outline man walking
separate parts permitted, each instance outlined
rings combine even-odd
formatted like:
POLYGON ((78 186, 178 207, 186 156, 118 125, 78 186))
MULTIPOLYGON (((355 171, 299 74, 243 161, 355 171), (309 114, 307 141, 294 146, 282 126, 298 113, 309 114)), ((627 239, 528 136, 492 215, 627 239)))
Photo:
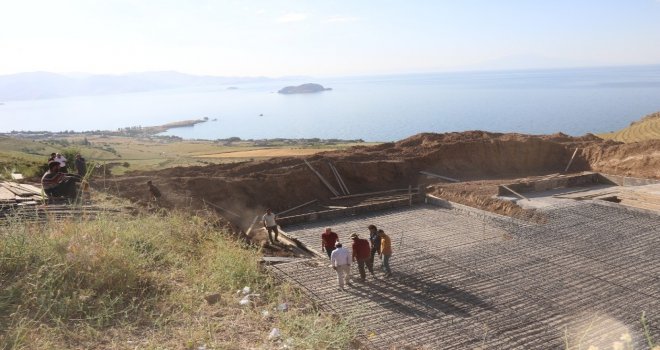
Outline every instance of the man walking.
POLYGON ((330 227, 326 227, 325 232, 321 235, 322 245, 322 251, 326 252, 329 258, 331 258, 331 254, 335 248, 338 241, 338 235, 334 232, 332 231, 330 227))
POLYGON ((336 242, 335 247, 330 256, 331 263, 337 274, 338 284, 340 289, 344 290, 344 284, 350 285, 349 279, 351 260, 347 249, 343 248, 341 242, 336 242))
POLYGON ((266 212, 266 213, 263 217, 263 223, 268 233, 268 237, 271 244, 278 241, 278 229, 276 221, 276 216, 269 207, 266 212), (274 237, 270 234, 274 231, 274 237))
POLYGON ((370 235, 369 239, 371 246, 370 254, 370 258, 368 263, 370 267, 370 270, 373 270, 374 263, 376 252, 382 258, 380 254, 380 248, 381 240, 379 236, 379 230, 377 230, 376 226, 372 224, 368 226, 369 232, 370 230, 370 235))
POLYGON ((354 233, 350 236, 353 241, 352 250, 352 260, 357 262, 360 275, 362 283, 366 280, 365 266, 366 264, 372 276, 374 276, 373 267, 368 264, 370 257, 369 240, 359 238, 357 234, 354 233))
POLYGON ((380 241, 380 249, 379 254, 382 259, 382 264, 381 268, 385 273, 385 277, 391 277, 391 271, 389 263, 392 252, 391 244, 391 240, 389 236, 381 229, 378 230, 380 241))

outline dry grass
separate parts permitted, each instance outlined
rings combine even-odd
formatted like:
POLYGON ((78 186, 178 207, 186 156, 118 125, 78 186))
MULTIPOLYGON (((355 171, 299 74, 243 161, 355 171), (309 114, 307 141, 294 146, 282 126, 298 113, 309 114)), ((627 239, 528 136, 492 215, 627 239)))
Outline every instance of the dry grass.
POLYGON ((610 133, 599 134, 598 136, 605 139, 610 139, 623 142, 637 142, 649 140, 660 139, 660 112, 657 112, 644 117, 640 121, 634 122, 629 126, 621 130, 610 133))
POLYGON ((338 320, 317 310, 299 291, 285 284, 277 283, 259 268, 260 251, 237 242, 202 217, 177 213, 122 219, 108 216, 95 221, 51 222, 43 225, 14 221, 0 230, 0 349, 43 349, 92 348, 96 349, 157 348, 196 349, 200 347, 230 349, 257 348, 279 348, 286 344, 298 348, 338 349, 347 348, 355 333, 348 322, 338 320), (250 285, 252 294, 248 305, 238 305, 244 296, 236 291, 250 285), (280 328, 282 335, 279 339, 269 340, 268 335, 272 328, 280 328), (218 294, 218 302, 211 304, 205 301, 204 296, 218 294), (277 307, 287 304, 285 312, 277 307))

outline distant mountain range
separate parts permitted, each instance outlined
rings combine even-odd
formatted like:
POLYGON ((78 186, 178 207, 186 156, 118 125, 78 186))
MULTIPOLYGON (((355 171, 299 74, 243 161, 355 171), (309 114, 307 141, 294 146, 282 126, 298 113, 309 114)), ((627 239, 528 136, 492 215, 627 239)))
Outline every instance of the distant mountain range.
POLYGON ((40 99, 73 96, 110 94, 148 91, 184 87, 219 85, 228 85, 245 83, 269 81, 274 79, 263 77, 234 77, 200 76, 168 71, 162 72, 148 72, 117 75, 61 74, 46 72, 33 72, 8 75, 0 75, 0 101, 40 99))

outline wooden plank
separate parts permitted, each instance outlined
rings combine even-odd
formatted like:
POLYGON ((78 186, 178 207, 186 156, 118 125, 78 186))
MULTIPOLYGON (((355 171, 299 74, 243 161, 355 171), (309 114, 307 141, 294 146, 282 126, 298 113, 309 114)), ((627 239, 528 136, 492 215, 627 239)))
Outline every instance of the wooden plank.
POLYGON ((454 182, 461 182, 460 180, 448 177, 443 176, 426 171, 420 171, 420 173, 428 176, 431 177, 439 178, 447 181, 454 182))
POLYGON ((15 194, 11 191, 5 188, 0 186, 0 200, 7 201, 13 201, 15 197, 15 194))
POLYGON ((8 182, 5 182, 0 184, 1 185, 6 189, 14 193, 15 195, 20 196, 25 196, 30 195, 33 193, 30 191, 26 191, 15 186, 8 182))
POLYGON ((365 193, 355 194, 343 196, 338 196, 329 198, 332 200, 343 199, 344 199, 360 197, 376 195, 397 192, 408 191, 408 187, 403 189, 397 189, 381 191, 365 193))
POLYGON ((576 148, 569 162, 564 171, 564 173, 566 173, 571 165, 577 153, 578 149, 579 148, 576 148))
POLYGON ((337 168, 331 163, 329 163, 329 164, 333 170, 337 178, 339 183, 340 183, 340 187, 342 187, 343 191, 346 195, 350 195, 350 192, 342 178, 337 168))
POLYGON ((245 235, 249 237, 249 235, 254 226, 258 220, 260 215, 256 215, 253 221, 246 232, 246 234, 245 235))
POLYGON ((333 165, 333 167, 335 170, 340 181, 346 192, 346 194, 350 195, 351 194, 342 177, 337 168, 333 165))
POLYGON ((15 180, 23 180, 24 178, 22 174, 18 173, 12 173, 11 176, 12 179, 15 180))
POLYGON ((318 201, 318 199, 314 199, 314 200, 307 202, 292 208, 286 210, 276 214, 278 215, 276 216, 280 216, 282 215, 290 212, 295 210, 306 206, 316 202, 318 201))
POLYGON ((560 173, 555 173, 550 175, 540 178, 542 179, 539 180, 545 180, 552 179, 552 178, 560 176, 560 173))
POLYGON ((602 192, 589 194, 573 196, 568 195, 564 196, 556 196, 555 198, 569 199, 580 200, 594 199, 595 197, 604 196, 615 195, 619 194, 618 190, 613 192, 602 192))
POLYGON ((42 193, 42 188, 29 184, 20 184, 19 186, 23 189, 27 190, 28 191, 32 191, 36 194, 41 195, 42 193))
POLYGON ((203 203, 210 205, 214 207, 232 215, 238 218, 240 218, 240 215, 233 212, 225 208, 219 206, 210 202, 206 201, 204 200, 206 199, 202 199, 203 203))
POLYGON ((509 191, 515 195, 523 199, 525 199, 529 201, 529 198, 526 197, 513 190, 507 186, 505 185, 501 185, 501 186, 509 191))
POLYGON ((304 261, 309 259, 304 258, 284 257, 275 257, 263 256, 261 260, 265 262, 276 263, 284 263, 291 262, 304 261))
POLYGON ((313 171, 322 182, 335 196, 339 196, 339 193, 317 170, 313 168, 311 164, 306 160, 304 160, 305 164, 313 171))
POLYGON ((342 184, 337 171, 335 167, 331 164, 333 163, 328 162, 328 165, 332 172, 335 177, 335 179, 340 188, 340 189, 344 195, 347 195, 346 191, 342 185, 342 184))

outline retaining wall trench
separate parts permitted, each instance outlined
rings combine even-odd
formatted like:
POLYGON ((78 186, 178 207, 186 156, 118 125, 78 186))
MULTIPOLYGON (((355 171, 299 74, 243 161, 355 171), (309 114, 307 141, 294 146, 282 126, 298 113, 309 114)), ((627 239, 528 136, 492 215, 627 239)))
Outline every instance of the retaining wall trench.
MULTIPOLYGON (((325 309, 351 317, 361 328, 364 342, 372 348, 486 349, 550 349, 593 345, 609 349, 623 334, 630 333, 635 349, 647 346, 639 316, 645 310, 652 335, 660 343, 660 216, 587 202, 547 210, 548 223, 531 225, 486 214, 421 205, 403 209, 395 209, 321 222, 306 223, 285 228, 286 232, 310 247, 318 249, 323 228, 329 225, 350 248, 349 234, 355 232, 366 238, 368 225, 374 223, 390 235, 394 251, 391 262, 394 277, 386 278, 379 272, 364 283, 354 281, 352 286, 341 292, 337 287, 335 273, 324 259, 276 265, 271 268, 277 275, 299 285, 325 309)), ((352 276, 357 276, 357 268, 353 266, 352 276)))

